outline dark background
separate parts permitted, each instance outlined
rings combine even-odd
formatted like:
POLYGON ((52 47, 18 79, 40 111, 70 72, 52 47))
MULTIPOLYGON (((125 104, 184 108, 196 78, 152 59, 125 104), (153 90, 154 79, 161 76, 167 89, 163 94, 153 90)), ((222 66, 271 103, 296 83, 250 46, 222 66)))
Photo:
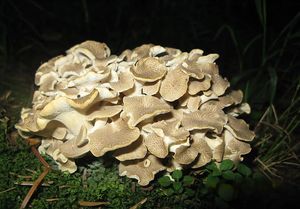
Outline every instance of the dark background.
MULTIPOLYGON (((14 70, 16 62, 24 63, 22 70, 26 67, 26 72, 35 72, 40 63, 63 52, 71 46, 88 39, 107 43, 113 53, 117 54, 128 48, 133 48, 144 43, 151 43, 178 48, 185 52, 195 48, 201 48, 207 53, 219 53, 221 57, 218 62, 221 67, 222 74, 230 76, 238 71, 236 50, 229 31, 219 31, 222 26, 229 25, 234 31, 236 37, 241 44, 246 43, 253 37, 263 31, 255 5, 255 1, 217 0, 159 0, 148 1, 134 0, 125 1, 109 0, 80 0, 70 1, 54 0, 48 1, 26 0, 1 0, 0 13, 1 23, 0 27, 1 33, 2 50, 6 55, 5 63, 7 68, 14 70)), ((267 6, 267 21, 269 38, 275 37, 282 29, 299 11, 300 6, 299 1, 268 1, 267 6)), ((258 60, 253 59, 253 67, 258 60)))

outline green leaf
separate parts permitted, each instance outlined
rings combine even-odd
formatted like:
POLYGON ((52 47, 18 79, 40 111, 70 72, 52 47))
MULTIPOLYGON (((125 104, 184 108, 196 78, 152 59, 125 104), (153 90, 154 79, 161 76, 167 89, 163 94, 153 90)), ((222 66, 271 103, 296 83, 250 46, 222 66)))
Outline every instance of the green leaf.
POLYGON ((239 165, 238 163, 237 170, 238 172, 243 175, 247 177, 251 175, 252 172, 251 169, 244 164, 240 163, 239 165))
POLYGON ((231 201, 234 197, 234 188, 229 184, 220 184, 219 188, 218 189, 218 194, 223 200, 227 201, 231 201))
POLYGON ((167 187, 171 185, 172 183, 171 179, 167 176, 164 176, 158 179, 158 183, 163 187, 167 187))
POLYGON ((185 194, 189 197, 193 197, 195 195, 195 191, 189 188, 186 188, 185 190, 185 194))
POLYGON ((213 162, 209 163, 206 167, 206 169, 213 171, 213 170, 218 169, 216 164, 214 163, 216 162, 213 162))
POLYGON ((163 191, 165 195, 170 196, 174 194, 174 190, 171 188, 167 188, 169 189, 164 189, 163 191))
POLYGON ((221 176, 222 174, 220 170, 218 169, 214 169, 216 170, 213 170, 212 176, 221 176))
POLYGON ((220 165, 220 170, 223 171, 231 170, 232 169, 234 165, 233 161, 232 161, 228 159, 224 160, 223 160, 220 165))
POLYGON ((183 174, 181 170, 176 170, 172 173, 172 177, 177 181, 178 181, 182 178, 183 174))
POLYGON ((193 184, 195 180, 195 178, 191 176, 184 176, 183 180, 183 184, 184 186, 188 186, 193 184))
POLYGON ((235 177, 234 181, 237 183, 241 183, 243 180, 243 176, 241 174, 237 173, 235 173, 235 177))
POLYGON ((220 178, 210 175, 206 178, 206 183, 205 183, 207 187, 214 188, 216 188, 218 183, 219 183, 220 180, 218 179, 220 178))
POLYGON ((235 174, 232 172, 234 171, 228 170, 222 173, 222 177, 227 180, 235 180, 235 174))
POLYGON ((182 183, 180 182, 173 182, 173 185, 172 185, 175 191, 177 192, 181 190, 182 188, 182 183))

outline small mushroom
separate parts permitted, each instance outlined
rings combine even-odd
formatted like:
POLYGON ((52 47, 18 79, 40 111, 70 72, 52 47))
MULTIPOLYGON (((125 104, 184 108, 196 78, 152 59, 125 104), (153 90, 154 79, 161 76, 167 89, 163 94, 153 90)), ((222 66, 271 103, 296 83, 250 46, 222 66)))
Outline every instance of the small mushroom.
POLYGON ((142 88, 143 93, 147 95, 151 95, 150 96, 157 94, 155 93, 158 93, 159 90, 161 85, 161 80, 157 80, 159 81, 151 82, 146 82, 142 88))
POLYGON ((227 130, 224 131, 225 148, 224 159, 230 159, 236 162, 242 161, 243 159, 242 155, 248 154, 251 150, 251 148, 250 144, 238 140, 227 130))
POLYGON ((244 113, 249 114, 250 114, 251 110, 250 105, 247 103, 243 103, 235 107, 229 109, 227 113, 235 117, 237 117, 242 114, 244 113))
POLYGON ((123 108, 123 112, 124 116, 129 118, 128 124, 131 128, 135 126, 140 122, 144 120, 160 114, 166 113, 171 111, 171 107, 165 102, 164 101, 152 96, 134 96, 132 97, 124 97, 123 100, 124 107, 123 108))
POLYGON ((193 146, 181 146, 177 148, 173 157, 174 157, 175 161, 179 163, 179 164, 183 164, 186 165, 190 164, 195 160, 199 153, 197 151, 193 146))
POLYGON ((166 167, 161 163, 159 159, 152 155, 148 155, 147 157, 142 160, 127 161, 121 162, 120 161, 119 168, 119 175, 121 176, 125 176, 125 175, 130 178, 134 178, 138 180, 138 182, 141 186, 145 186, 149 184, 149 182, 153 180, 156 173, 158 173, 158 172, 166 169, 166 167))
POLYGON ((188 113, 189 114, 184 113, 184 116, 182 120, 182 126, 188 130, 202 130, 209 129, 213 130, 217 133, 220 134, 222 131, 224 126, 227 122, 227 117, 223 111, 219 109, 210 107, 212 108, 202 109, 204 110, 198 110, 194 112, 188 113))
POLYGON ((92 154, 97 157, 103 156, 106 152, 118 149, 129 145, 138 139, 140 135, 140 132, 138 128, 129 128, 127 124, 124 120, 120 119, 115 122, 113 122, 93 131, 92 133, 88 134, 88 138, 90 139, 89 147, 92 154))
POLYGON ((192 144, 191 146, 195 148, 199 154, 198 158, 195 161, 192 166, 192 168, 198 168, 203 166, 210 162, 213 157, 213 154, 211 149, 204 138, 205 137, 205 133, 196 133, 192 135, 191 134, 192 140, 192 144))
POLYGON ((142 59, 137 62, 136 66, 135 66, 130 70, 133 75, 135 78, 136 79, 141 81, 152 82, 156 81, 160 79, 164 76, 167 71, 164 61, 161 60, 157 58, 152 57, 148 57, 143 59, 142 59))
POLYGON ((224 94, 226 90, 230 85, 226 78, 225 79, 220 76, 221 75, 216 74, 212 76, 212 83, 213 83, 211 87, 212 91, 218 96, 220 96, 224 94))
POLYGON ((193 112, 198 110, 200 106, 201 102, 201 97, 199 96, 190 96, 187 103, 187 108, 191 111, 193 112))
POLYGON ((70 53, 72 52, 77 53, 81 53, 90 58, 91 59, 95 59, 95 58, 99 59, 107 57, 110 55, 110 50, 106 44, 105 43, 101 43, 94 41, 89 40, 82 43, 73 47, 66 52, 70 53))
POLYGON ((165 78, 165 79, 162 80, 160 91, 159 91, 164 100, 171 102, 176 100, 183 96, 187 91, 188 85, 187 85, 189 77, 185 73, 184 74, 180 68, 175 68, 177 69, 168 72, 165 78))
POLYGON ((74 138, 76 139, 68 140, 58 147, 59 150, 65 157, 70 158, 77 158, 81 156, 82 156, 88 152, 89 152, 88 139, 86 138, 87 136, 87 130, 84 126, 82 127, 81 128, 79 134, 74 138))
POLYGON ((143 141, 143 139, 141 136, 140 138, 128 146, 123 148, 121 148, 115 151, 114 154, 115 158, 119 160, 120 161, 125 161, 129 160, 142 159, 146 156, 147 152, 147 149, 143 141))
POLYGON ((197 94, 202 91, 207 91, 211 86, 211 80, 209 76, 205 76, 203 79, 199 80, 192 80, 189 84, 188 90, 189 94, 193 95, 197 94))
POLYGON ((217 58, 218 60, 219 56, 218 54, 211 54, 204 56, 200 56, 197 60, 196 62, 199 63, 214 63, 217 58))
POLYGON ((112 89, 116 91, 117 92, 123 92, 128 90, 134 87, 134 82, 133 75, 129 72, 120 72, 119 76, 119 80, 116 82, 111 82, 110 84, 112 89))
POLYGON ((87 111, 92 112, 86 116, 86 120, 91 121, 96 119, 109 118, 114 116, 121 112, 123 107, 120 105, 107 105, 99 104, 101 105, 97 105, 89 109, 89 110, 87 111))
POLYGON ((228 124, 225 125, 225 128, 231 133, 238 139, 244 141, 251 141, 253 140, 255 136, 254 132, 249 130, 249 126, 248 125, 245 121, 241 119, 237 119, 234 117, 230 115, 228 115, 228 124))
POLYGON ((146 135, 144 139, 144 142, 146 146, 150 153, 154 155, 159 158, 164 158, 168 155, 169 151, 168 150, 168 146, 164 141, 163 137, 160 136, 155 133, 151 133, 147 135, 146 135))

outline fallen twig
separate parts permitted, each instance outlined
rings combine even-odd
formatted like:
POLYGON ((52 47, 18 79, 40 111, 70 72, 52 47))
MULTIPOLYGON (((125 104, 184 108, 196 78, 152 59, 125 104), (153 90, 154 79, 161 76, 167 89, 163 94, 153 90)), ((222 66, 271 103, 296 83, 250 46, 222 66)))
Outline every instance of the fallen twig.
POLYGON ((45 200, 48 202, 58 201, 60 199, 58 198, 49 198, 45 200))
POLYGON ((12 172, 9 172, 10 175, 13 175, 18 177, 19 178, 31 179, 32 177, 33 176, 28 176, 20 175, 16 173, 12 172))
MULTIPOLYGON (((20 183, 18 182, 13 183, 16 185, 25 186, 33 186, 35 182, 31 182, 25 181, 26 182, 21 182, 20 183)), ((43 186, 50 186, 50 184, 48 183, 43 183, 39 185, 43 186)))
POLYGON ((34 146, 31 146, 31 149, 34 154, 39 160, 46 168, 45 169, 40 175, 37 179, 33 184, 27 194, 22 203, 20 207, 20 209, 22 209, 26 207, 30 199, 38 187, 41 183, 42 181, 51 169, 51 167, 49 165, 43 158, 34 146))
POLYGON ((30 199, 36 190, 39 185, 40 185, 42 181, 49 171, 49 170, 50 169, 46 168, 34 183, 27 194, 22 203, 20 207, 20 209, 24 209, 27 205, 30 199))
POLYGON ((0 194, 10 191, 15 189, 17 187, 12 187, 3 191, 0 191, 0 194))
POLYGON ((144 204, 147 200, 147 198, 142 199, 140 202, 139 202, 133 206, 129 208, 132 209, 136 209, 144 204))
POLYGON ((92 207, 96 206, 107 205, 111 204, 108 202, 96 202, 84 201, 80 201, 78 202, 80 206, 92 207))

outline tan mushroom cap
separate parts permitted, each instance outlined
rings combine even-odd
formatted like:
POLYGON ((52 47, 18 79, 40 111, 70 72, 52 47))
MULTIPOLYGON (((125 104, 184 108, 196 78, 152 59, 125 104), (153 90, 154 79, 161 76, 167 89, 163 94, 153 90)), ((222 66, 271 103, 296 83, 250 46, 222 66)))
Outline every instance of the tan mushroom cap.
POLYGON ((87 87, 91 86, 95 86, 95 85, 100 83, 108 78, 110 74, 110 70, 107 68, 105 72, 101 73, 93 72, 95 71, 90 71, 83 75, 79 77, 76 77, 68 83, 68 87, 80 87, 84 86, 87 87))
POLYGON ((142 81, 151 82, 156 81, 160 79, 164 76, 167 71, 167 67, 165 65, 164 61, 161 60, 153 57, 148 57, 142 59, 137 62, 136 66, 132 67, 130 70, 133 75, 135 78, 136 79, 142 81))
MULTIPOLYGON (((21 115, 21 121, 17 124, 15 126, 19 131, 24 132, 37 132, 41 129, 40 128, 37 124, 37 120, 38 114, 34 113, 35 112, 29 109, 24 109, 23 107, 21 115)), ((39 112, 38 110, 37 112, 39 112)))
POLYGON ((201 102, 201 97, 199 96, 190 96, 187 103, 187 107, 190 111, 194 112, 192 111, 197 111, 199 109, 201 102))
POLYGON ((59 67, 58 72, 63 78, 71 76, 79 76, 82 72, 84 70, 84 66, 78 63, 69 63, 71 64, 63 65, 60 69, 59 67))
POLYGON ((55 85, 58 81, 57 82, 58 76, 56 73, 52 72, 51 72, 47 74, 46 74, 42 76, 41 75, 40 81, 40 85, 39 83, 40 87, 39 90, 42 92, 50 91, 55 89, 55 85))
POLYGON ((74 161, 69 159, 68 160, 66 163, 58 163, 58 166, 59 170, 63 171, 64 173, 65 171, 71 174, 75 172, 76 172, 77 168, 77 167, 74 161))
POLYGON ((110 84, 112 89, 117 92, 123 92, 128 90, 134 87, 134 80, 133 75, 129 72, 120 72, 119 75, 119 80, 116 82, 111 82, 110 84))
POLYGON ((88 40, 77 45, 68 50, 67 52, 75 52, 84 53, 85 55, 89 55, 91 58, 90 54, 94 56, 95 58, 100 59, 107 57, 110 55, 110 50, 106 44, 105 43, 101 43, 94 41, 88 40))
POLYGON ((161 83, 161 80, 157 80, 159 81, 152 82, 148 82, 144 84, 142 88, 142 92, 147 95, 151 95, 149 96, 155 95, 159 91, 161 83))
POLYGON ((66 157, 69 158, 77 158, 82 156, 88 152, 89 152, 89 147, 87 146, 88 142, 88 139, 86 138, 87 134, 87 129, 84 127, 83 126, 80 130, 79 134, 77 135, 75 139, 69 140, 65 142, 61 145, 58 147, 60 152, 66 157))
POLYGON ((214 158, 217 162, 221 162, 223 158, 225 146, 225 142, 224 141, 223 136, 214 135, 213 134, 214 138, 206 137, 204 139, 212 150, 213 156, 213 160, 214 158))
POLYGON ((168 72, 166 76, 162 81, 160 89, 160 94, 164 100, 169 101, 171 102, 176 100, 183 96, 187 91, 188 85, 187 86, 188 82, 189 76, 183 72, 180 68, 177 68, 173 70, 168 72))
POLYGON ((227 130, 224 131, 225 148, 225 155, 228 154, 230 156, 223 156, 229 158, 233 155, 238 155, 239 159, 239 160, 243 160, 242 159, 241 155, 244 155, 250 153, 251 149, 251 148, 250 144, 238 140, 227 130), (227 150, 227 153, 226 152, 227 150))
POLYGON ((227 104, 225 105, 226 107, 232 105, 230 104, 234 104, 236 105, 241 103, 243 99, 243 92, 240 90, 233 90, 231 91, 226 95, 219 97, 219 101, 222 103, 227 104))
POLYGON ((199 63, 214 63, 217 58, 218 60, 219 56, 218 54, 209 54, 205 56, 200 56, 197 60, 196 62, 199 63))
POLYGON ((141 59, 145 57, 148 57, 150 52, 150 49, 155 45, 151 44, 144 44, 140 46, 135 48, 135 50, 134 48, 131 55, 131 59, 132 59, 136 58, 141 59))
POLYGON ((62 171, 66 171, 70 173, 74 173, 77 169, 75 162, 67 158, 62 154, 58 148, 60 146, 64 143, 63 142, 59 140, 49 139, 45 139, 41 141, 43 142, 39 148, 39 152, 48 154, 49 155, 53 158, 58 165, 59 169, 62 171))
POLYGON ((189 133, 185 128, 181 127, 180 128, 181 122, 181 121, 176 119, 173 119, 165 121, 165 120, 157 122, 151 125, 151 129, 156 133, 162 137, 167 136, 167 137, 171 137, 176 141, 185 141, 189 135, 189 133))
POLYGON ((206 108, 202 110, 198 110, 194 112, 188 113, 189 114, 184 113, 184 116, 182 122, 182 126, 188 130, 198 130, 211 129, 215 131, 216 133, 220 134, 222 131, 224 126, 227 122, 227 117, 223 111, 219 109, 214 107, 209 107, 211 108, 206 108))
POLYGON ((144 140, 144 144, 145 144, 149 152, 159 158, 164 158, 168 155, 169 151, 168 152, 168 147, 164 142, 163 138, 159 136, 155 133, 151 133, 146 136, 145 136, 144 140))
POLYGON ((65 135, 66 136, 68 131, 66 127, 58 127, 60 126, 56 127, 52 134, 52 137, 56 139, 62 140, 65 139, 65 135))
POLYGON ((42 64, 38 69, 35 75, 35 79, 34 83, 39 86, 41 83, 41 77, 46 74, 50 73, 54 71, 54 66, 55 68, 54 64, 56 60, 64 56, 60 55, 58 56, 57 56, 42 64))
POLYGON ((202 71, 199 65, 200 64, 197 64, 193 62, 185 61, 182 65, 182 71, 188 75, 199 80, 204 78, 205 74, 202 71))
POLYGON ((155 97, 151 96, 134 96, 130 97, 124 97, 123 100, 123 113, 126 117, 130 117, 128 123, 130 127, 134 127, 135 126, 140 122, 144 120, 160 114, 166 113, 171 111, 171 107, 165 102, 155 97))
POLYGON ((154 57, 167 51, 166 50, 164 47, 157 45, 152 47, 151 47, 149 51, 149 56, 154 57))
POLYGON ((41 110, 40 115, 41 116, 45 118, 53 118, 57 116, 62 113, 68 112, 73 110, 73 108, 78 109, 85 109, 92 105, 96 100, 98 96, 98 91, 94 91, 89 95, 75 100, 64 98, 66 97, 60 97, 50 102, 41 110))
POLYGON ((202 91, 207 91, 211 86, 211 78, 209 76, 205 76, 204 78, 200 80, 196 80, 190 81, 188 89, 189 94, 194 95, 202 91))
POLYGON ((200 155, 199 156, 193 164, 192 168, 198 168, 203 166, 210 162, 213 156, 212 150, 204 139, 204 134, 196 134, 198 133, 191 135, 192 139, 192 144, 191 146, 195 148, 200 155))
POLYGON ((119 165, 119 175, 121 176, 125 176, 125 175, 130 178, 134 178, 138 180, 138 182, 141 186, 145 186, 149 184, 149 182, 153 180, 155 176, 155 174, 159 172, 160 171, 164 170, 167 168, 163 165, 162 165, 159 159, 152 155, 148 155, 145 159, 141 160, 129 161, 121 162, 119 165))
POLYGON ((251 108, 249 104, 247 103, 243 103, 239 105, 230 109, 229 109, 227 113, 235 117, 237 117, 242 114, 244 113, 249 114, 250 114, 251 110, 251 108))
POLYGON ((97 119, 113 117, 114 116, 121 112, 123 107, 120 105, 102 105, 100 104, 99 106, 93 107, 90 110, 89 108, 89 112, 92 112, 85 118, 89 121, 91 121, 97 119))
POLYGON ((218 96, 220 96, 224 94, 226 90, 230 85, 231 84, 227 81, 226 77, 225 79, 220 76, 221 75, 216 74, 212 76, 212 83, 213 83, 211 87, 212 91, 218 96))
POLYGON ((192 49, 189 53, 188 61, 189 60, 196 60, 201 56, 203 55, 204 51, 200 49, 192 49))
POLYGON ((181 146, 177 148, 175 154, 173 156, 176 162, 177 162, 181 164, 186 164, 184 165, 190 164, 195 160, 198 155, 198 151, 192 146, 181 146))
POLYGON ((241 119, 237 119, 234 117, 230 115, 228 115, 228 124, 226 124, 225 128, 235 137, 240 140, 245 141, 251 141, 254 139, 255 135, 253 131, 249 130, 249 126, 245 121, 241 119))
POLYGON ((141 136, 140 138, 128 146, 119 149, 114 152, 114 157, 120 161, 125 161, 130 160, 141 159, 145 157, 147 153, 147 149, 144 143, 143 144, 143 139, 141 136))
POLYGON ((81 110, 84 109, 86 109, 93 105, 94 103, 99 101, 99 92, 95 90, 88 95, 78 99, 68 99, 67 101, 69 105, 73 108, 81 110))
POLYGON ((129 145, 138 139, 140 135, 140 132, 138 128, 129 128, 127 124, 124 120, 120 119, 119 119, 115 122, 113 122, 102 127, 87 135, 90 140, 89 146, 92 154, 97 157, 103 156, 106 152, 118 149, 129 145))
MULTIPOLYGON (((210 100, 204 104, 201 105, 201 107, 212 106, 210 105, 216 106, 220 109, 223 109, 232 105, 236 105, 240 103, 242 101, 243 95, 241 91, 239 90, 237 91, 230 91, 229 93, 219 97, 216 97, 215 100, 210 100)), ((239 106, 230 109, 226 112, 230 114, 231 111, 235 112, 235 111, 239 112, 243 110, 244 109, 240 109, 239 111, 239 106), (238 109, 235 109, 236 108, 238 109)), ((246 113, 250 111, 251 110, 246 107, 248 106, 245 106, 245 111, 246 113)))

